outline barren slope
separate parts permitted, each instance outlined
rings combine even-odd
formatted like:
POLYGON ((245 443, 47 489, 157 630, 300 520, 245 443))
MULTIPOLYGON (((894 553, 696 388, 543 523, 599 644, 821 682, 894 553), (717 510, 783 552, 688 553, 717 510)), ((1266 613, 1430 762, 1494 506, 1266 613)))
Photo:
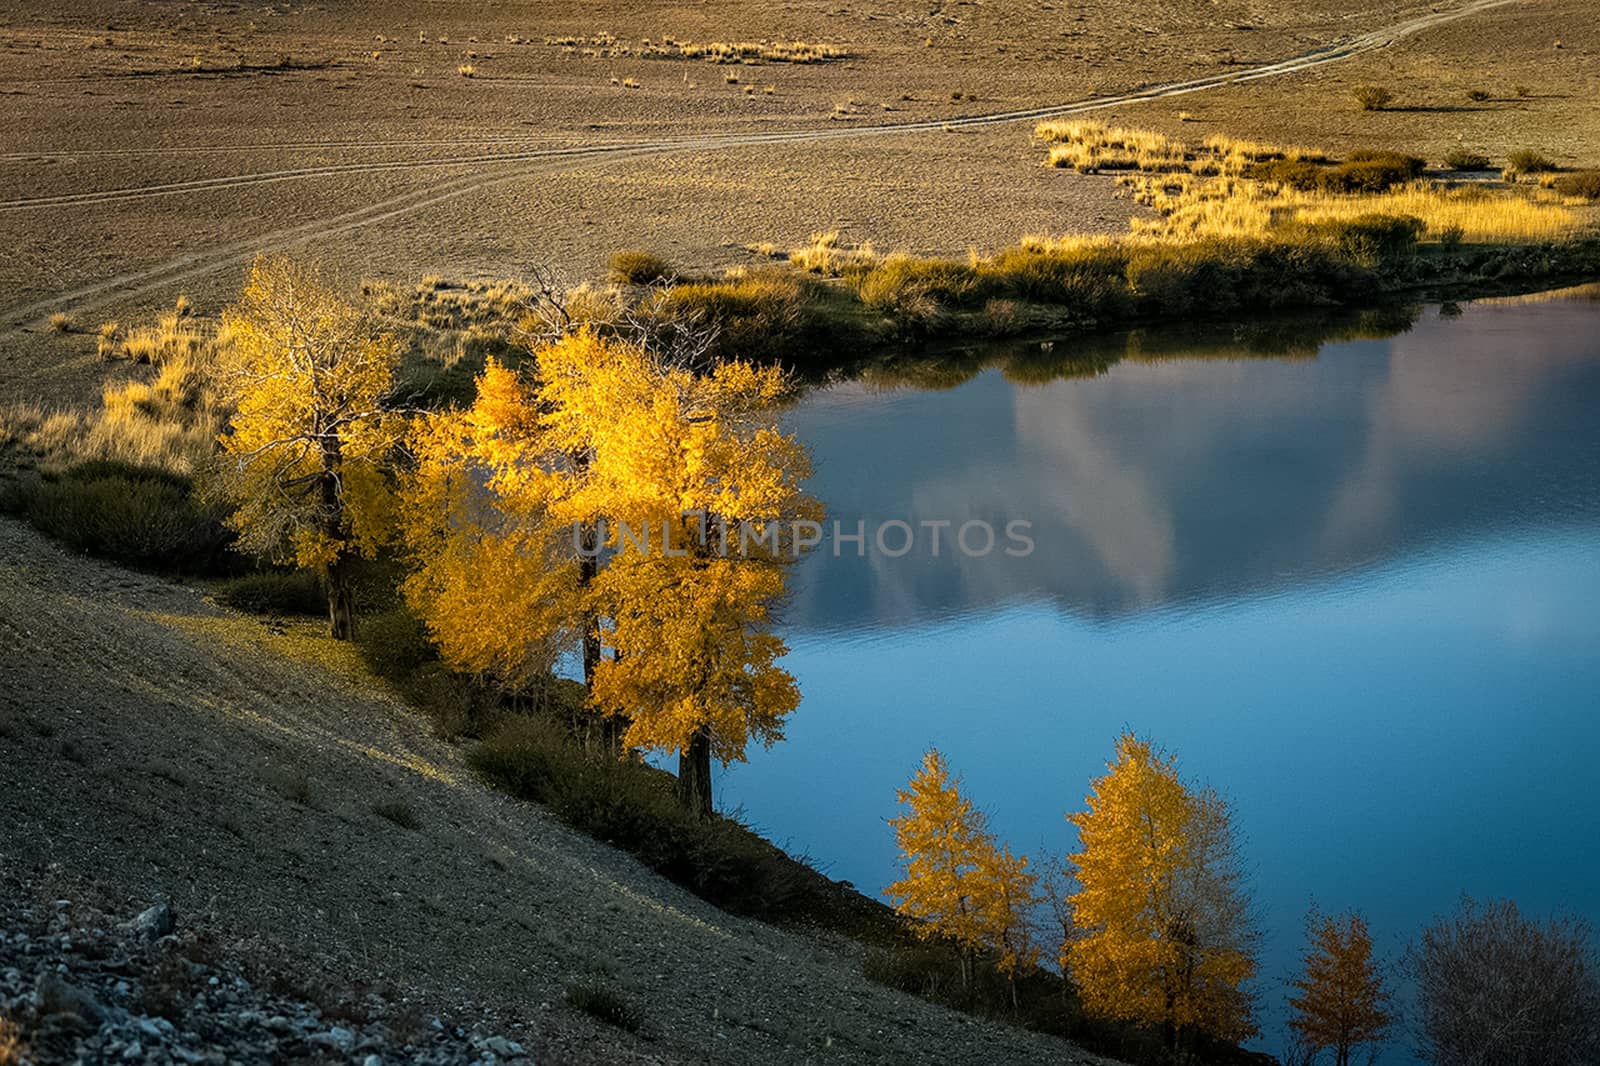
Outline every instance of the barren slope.
POLYGON ((969 1019, 863 981, 857 959, 804 938, 721 913, 605 847, 565 829, 539 809, 492 794, 467 775, 456 751, 433 739, 411 711, 383 695, 350 652, 301 629, 268 624, 214 607, 195 590, 72 556, 12 521, 0 525, 0 869, 54 863, 61 878, 100 881, 130 904, 170 897, 181 913, 209 912, 224 929, 278 943, 333 979, 398 983, 449 1016, 529 1025, 544 1061, 935 1062, 1096 1062, 1068 1044, 969 1019), (602 1030, 559 1006, 567 983, 601 974, 644 1009, 650 1041, 602 1030), (409 803, 421 826, 408 832, 372 813, 375 804, 409 803))

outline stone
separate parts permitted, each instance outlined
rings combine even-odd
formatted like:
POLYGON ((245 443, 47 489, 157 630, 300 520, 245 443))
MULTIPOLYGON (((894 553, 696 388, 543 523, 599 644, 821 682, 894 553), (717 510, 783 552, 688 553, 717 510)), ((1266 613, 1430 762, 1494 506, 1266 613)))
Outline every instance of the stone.
POLYGON ((42 976, 36 990, 36 1006, 40 1017, 64 1015, 74 1016, 95 1027, 103 1020, 104 1010, 91 994, 70 984, 54 973, 42 976))
POLYGON ((483 1047, 501 1057, 507 1058, 523 1057, 526 1053, 522 1045, 505 1037, 496 1035, 489 1037, 483 1041, 483 1047))
POLYGON ((166 903, 159 903, 143 911, 129 923, 130 930, 148 941, 155 941, 165 936, 172 934, 175 928, 175 920, 171 909, 166 903))
POLYGON ((306 1039, 310 1042, 322 1046, 329 1047, 347 1054, 355 1047, 355 1035, 351 1030, 335 1026, 324 1032, 313 1034, 306 1039))

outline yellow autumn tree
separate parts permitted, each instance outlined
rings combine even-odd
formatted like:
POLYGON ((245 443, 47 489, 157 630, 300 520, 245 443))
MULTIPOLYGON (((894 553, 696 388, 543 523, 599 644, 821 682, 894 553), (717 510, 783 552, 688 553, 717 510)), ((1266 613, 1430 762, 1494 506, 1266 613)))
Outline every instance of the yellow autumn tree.
POLYGON ((626 721, 625 745, 679 755, 679 792, 686 806, 705 815, 713 809, 711 763, 741 760, 750 742, 773 744, 800 698, 792 677, 776 663, 788 649, 772 631, 772 611, 783 595, 788 571, 806 545, 798 529, 821 519, 822 507, 799 487, 810 472, 809 458, 799 441, 776 428, 776 410, 788 387, 781 370, 732 361, 700 374, 629 344, 601 379, 570 363, 548 367, 553 392, 581 397, 561 410, 592 408, 598 416, 561 429, 567 446, 586 443, 590 458, 577 490, 563 504, 569 521, 597 523, 610 554, 593 585, 594 612, 602 619, 603 640, 616 654, 597 665, 591 696, 598 710, 626 721))
POLYGON ((1080 849, 1070 857, 1076 889, 1070 897, 1073 936, 1062 946, 1063 961, 1079 989, 1084 1006, 1094 1014, 1161 1027, 1174 1049, 1191 1032, 1236 1041, 1255 1034, 1252 999, 1245 983, 1256 973, 1259 937, 1226 802, 1211 789, 1192 790, 1180 779, 1174 758, 1128 732, 1119 737, 1107 774, 1094 781, 1085 812, 1067 815, 1078 832, 1080 849))
POLYGON ((412 444, 419 462, 403 493, 408 541, 417 569, 404 586, 409 600, 453 666, 524 678, 580 647, 592 707, 626 747, 678 754, 684 802, 703 813, 712 810, 710 762, 742 759, 749 742, 772 743, 799 700, 792 678, 776 664, 786 648, 771 631, 771 608, 783 595, 787 567, 799 554, 794 522, 820 519, 820 506, 799 488, 810 469, 803 446, 776 428, 776 407, 788 390, 782 371, 734 362, 699 374, 629 341, 581 330, 539 347, 529 374, 490 363, 471 405, 423 421, 412 444))
POLYGON ((1307 945, 1301 974, 1291 985, 1299 993, 1288 1001, 1293 1013, 1288 1023, 1305 1048, 1315 1053, 1332 1050, 1336 1066, 1349 1066, 1353 1049, 1386 1039, 1394 1021, 1377 961, 1373 958, 1373 942, 1365 919, 1359 913, 1349 912, 1335 916, 1325 915, 1313 908, 1306 918, 1307 945))
POLYGON ((280 258, 257 259, 238 301, 224 312, 224 327, 233 337, 218 368, 219 392, 233 411, 211 484, 233 508, 229 521, 246 549, 292 560, 325 576, 333 636, 347 640, 354 634, 350 565, 357 556, 374 552, 392 530, 392 501, 383 467, 404 430, 404 419, 391 408, 400 346, 367 309, 335 288, 317 267, 280 258))
POLYGON ((961 791, 960 783, 939 751, 930 747, 906 789, 897 790, 897 798, 908 810, 891 821, 905 875, 884 890, 898 912, 916 920, 919 935, 945 938, 960 947, 963 987, 971 983, 973 957, 982 951, 994 952, 996 968, 1013 983, 1017 974, 1038 964, 1034 911, 1038 902, 1036 875, 1029 870, 1027 856, 1014 856, 1008 846, 998 846, 986 827, 985 817, 961 791))
POLYGON ((986 944, 995 954, 995 966, 1010 984, 1013 1003, 1016 1007, 1016 976, 1038 966, 1041 954, 1037 938, 1037 908, 1040 902, 1037 874, 1030 870, 1027 855, 1013 855, 1008 844, 995 848, 991 842, 987 854, 981 857, 975 881, 979 926, 986 944))
POLYGON ((904 876, 884 890, 898 912, 918 920, 917 931, 925 937, 945 937, 962 948, 962 985, 971 981, 971 956, 985 945, 976 899, 978 874, 992 847, 982 813, 964 796, 943 755, 930 747, 906 789, 896 790, 897 800, 907 808, 906 813, 888 822, 894 830, 904 876))
POLYGON ((414 564, 401 589, 447 662, 459 670, 493 677, 511 689, 523 689, 547 677, 563 656, 579 645, 587 631, 581 593, 579 553, 567 529, 550 513, 562 481, 549 470, 534 391, 517 372, 492 361, 478 379, 475 400, 469 407, 430 414, 416 422, 409 442, 414 461, 400 492, 404 540, 414 564))

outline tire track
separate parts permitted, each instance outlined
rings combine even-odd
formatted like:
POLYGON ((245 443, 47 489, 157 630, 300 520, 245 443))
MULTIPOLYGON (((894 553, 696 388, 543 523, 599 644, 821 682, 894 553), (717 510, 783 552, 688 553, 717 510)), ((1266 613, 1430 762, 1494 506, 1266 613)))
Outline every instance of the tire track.
POLYGON ((852 127, 722 134, 698 137, 482 155, 446 160, 406 160, 313 167, 117 190, 0 202, 0 211, 117 203, 159 195, 183 194, 310 178, 453 166, 510 166, 505 173, 464 175, 328 217, 185 254, 161 264, 109 278, 41 300, 7 309, 4 319, 25 328, 39 315, 56 310, 90 311, 113 299, 127 299, 243 262, 263 253, 280 251, 323 237, 348 232, 505 182, 559 169, 570 163, 596 163, 670 153, 831 141, 972 128, 1061 117, 1192 93, 1227 85, 1301 72, 1388 47, 1403 38, 1455 20, 1523 0, 1476 0, 1460 7, 1432 12, 1285 60, 1179 82, 1167 83, 1120 95, 1095 97, 1071 103, 958 118, 852 127))

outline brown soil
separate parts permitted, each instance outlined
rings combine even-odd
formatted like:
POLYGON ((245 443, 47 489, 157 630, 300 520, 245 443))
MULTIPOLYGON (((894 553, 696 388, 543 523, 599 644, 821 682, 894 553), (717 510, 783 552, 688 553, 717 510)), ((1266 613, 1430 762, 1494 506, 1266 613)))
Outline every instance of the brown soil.
MULTIPOLYGON (((226 300, 255 251, 286 247, 322 256, 354 274, 410 281, 427 272, 483 277, 554 265, 572 279, 594 276, 613 249, 645 245, 698 269, 760 260, 750 244, 794 245, 819 228, 927 253, 993 248, 1030 232, 1121 229, 1130 210, 1110 179, 1042 170, 1025 122, 941 131, 939 121, 1138 91, 1141 87, 1242 71, 1428 15, 1426 4, 1385 1, 1353 9, 1324 0, 1156 0, 1131 9, 1117 0, 1072 4, 995 0, 927 4, 893 0, 858 9, 820 0, 790 4, 629 2, 607 6, 603 21, 584 3, 543 3, 531 10, 486 5, 140 6, 81 1, 44 9, 16 4, 0 10, 0 93, 7 95, 0 169, 0 237, 7 248, 0 380, 13 397, 79 404, 93 399, 101 376, 87 333, 49 333, 45 316, 67 310, 85 332, 107 318, 131 319, 186 292, 206 311, 226 300), (544 42, 607 31, 636 51, 642 41, 807 40, 846 48, 851 58, 820 64, 717 65, 700 60, 593 55, 544 42), (841 139, 563 157, 551 151, 777 133, 793 135, 932 121, 932 129, 841 139)), ((1375 142, 1439 153, 1459 142, 1497 154, 1524 143, 1577 162, 1596 135, 1596 30, 1585 0, 1486 9, 1336 64, 1105 111, 1121 120, 1344 147, 1375 142), (1348 89, 1367 80, 1392 84, 1405 111, 1355 112, 1348 89), (1471 106, 1463 94, 1478 86, 1493 100, 1471 106)))

